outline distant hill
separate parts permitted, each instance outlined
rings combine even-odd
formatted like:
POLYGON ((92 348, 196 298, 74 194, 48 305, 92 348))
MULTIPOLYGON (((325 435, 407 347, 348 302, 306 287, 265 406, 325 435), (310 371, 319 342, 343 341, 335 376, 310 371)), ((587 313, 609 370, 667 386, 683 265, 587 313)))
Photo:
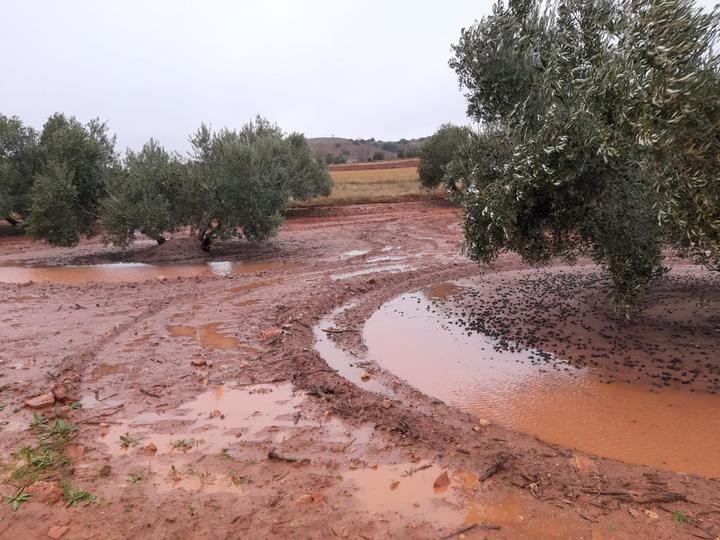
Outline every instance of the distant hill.
POLYGON ((377 141, 373 139, 350 139, 334 137, 327 137, 323 138, 308 138, 308 144, 314 157, 324 159, 330 163, 354 163, 372 161, 381 152, 385 160, 417 157, 424 141, 427 138, 413 139, 402 139, 398 141, 377 141))

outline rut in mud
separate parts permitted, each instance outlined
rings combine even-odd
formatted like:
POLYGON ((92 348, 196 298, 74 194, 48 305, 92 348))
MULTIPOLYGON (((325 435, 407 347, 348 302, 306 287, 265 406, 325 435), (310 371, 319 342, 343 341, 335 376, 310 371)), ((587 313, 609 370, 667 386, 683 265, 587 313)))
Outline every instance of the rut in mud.
MULTIPOLYGON (((481 269, 458 255, 459 223, 456 210, 429 202, 338 208, 290 219, 277 239, 263 246, 229 242, 207 260, 180 237, 154 249, 139 245, 124 258, 157 267, 193 264, 194 275, 151 275, 144 279, 35 279, 33 283, 0 283, 3 298, 1 364, 3 495, 13 495, 20 481, 11 477, 22 462, 11 455, 25 445, 38 445, 45 428, 26 429, 33 416, 23 403, 54 388, 66 394, 41 413, 60 416, 78 428, 64 449, 68 466, 46 471, 49 492, 60 477, 97 497, 96 503, 67 508, 44 501, 37 491, 15 511, 6 503, 0 511, 0 536, 40 538, 52 527, 67 528, 67 538, 240 537, 438 538, 463 532, 469 538, 605 538, 633 536, 640 538, 715 537, 720 529, 720 484, 713 479, 622 463, 547 443, 505 427, 503 415, 482 414, 489 424, 455 406, 449 394, 435 394, 449 404, 415 390, 426 390, 410 376, 421 373, 422 355, 392 352, 401 365, 415 366, 406 376, 377 353, 371 325, 383 326, 379 343, 401 343, 401 325, 376 322, 388 310, 374 311, 403 294, 428 291, 421 301, 457 322, 471 297, 461 295, 466 277, 477 281, 481 269), (452 282, 454 287, 430 287, 452 282)), ((88 266, 118 263, 118 254, 90 241, 78 247, 79 256, 9 237, 0 239, 0 260, 17 268, 54 263, 88 266)), ((598 366, 608 379, 636 373, 625 366, 598 366)), ((523 269, 517 258, 506 256, 497 263, 496 271, 523 269)), ((697 374, 711 386, 695 389, 697 397, 708 397, 713 379, 697 374)), ((569 370, 588 369, 569 355, 569 370)), ((470 385, 457 404, 478 395, 470 385)), ((486 317, 482 330, 498 340, 486 317)), ((57 269, 58 274, 94 270, 57 269)))

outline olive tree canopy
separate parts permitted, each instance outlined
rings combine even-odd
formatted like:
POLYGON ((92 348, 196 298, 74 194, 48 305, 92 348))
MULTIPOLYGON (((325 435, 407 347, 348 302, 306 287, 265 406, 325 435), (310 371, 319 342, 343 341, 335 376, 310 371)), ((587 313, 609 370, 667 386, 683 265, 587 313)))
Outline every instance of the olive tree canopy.
POLYGON ((569 260, 587 254, 610 271, 616 300, 628 307, 654 277, 662 274, 662 247, 669 244, 701 263, 716 267, 720 261, 720 64, 714 48, 718 34, 719 12, 705 13, 690 0, 560 0, 549 3, 538 0, 511 0, 508 5, 497 3, 492 14, 462 32, 450 61, 468 98, 468 114, 487 127, 502 130, 511 150, 490 166, 477 164, 482 149, 467 152, 451 167, 468 175, 464 202, 467 253, 473 258, 488 262, 505 249, 515 250, 532 263, 544 263, 556 255, 569 260))

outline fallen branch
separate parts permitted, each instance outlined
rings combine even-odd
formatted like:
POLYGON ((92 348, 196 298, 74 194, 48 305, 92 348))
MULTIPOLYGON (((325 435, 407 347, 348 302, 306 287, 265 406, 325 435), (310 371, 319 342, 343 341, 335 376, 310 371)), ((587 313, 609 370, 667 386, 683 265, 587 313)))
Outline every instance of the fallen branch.
POLYGON ((637 495, 629 491, 617 490, 598 491, 594 490, 583 489, 583 493, 587 494, 591 494, 595 496, 607 496, 615 498, 624 502, 632 502, 642 504, 646 504, 669 503, 682 501, 687 502, 686 496, 680 493, 672 492, 653 494, 643 496, 637 495))
POLYGON ((503 454, 498 457, 495 463, 488 468, 478 479, 482 482, 487 480, 496 474, 503 469, 506 462, 509 461, 510 457, 508 454, 503 454))
POLYGON ((117 413, 121 409, 122 409, 124 405, 120 405, 113 410, 106 411, 84 419, 77 421, 76 424, 85 423, 89 422, 91 420, 111 415, 117 413))
POLYGON ((446 540, 450 539, 465 533, 471 530, 478 528, 482 530, 500 530, 502 526, 490 524, 477 524, 470 525, 456 531, 448 535, 441 537, 441 540, 446 540))
POLYGON ((140 392, 145 395, 155 398, 159 398, 163 396, 162 395, 149 390, 143 389, 145 388, 140 387, 140 392))
POLYGON ((280 461, 288 463, 293 463, 297 462, 304 463, 309 463, 310 460, 307 458, 300 460, 299 459, 285 456, 283 456, 277 453, 275 448, 273 447, 268 454, 268 459, 272 461, 280 461))

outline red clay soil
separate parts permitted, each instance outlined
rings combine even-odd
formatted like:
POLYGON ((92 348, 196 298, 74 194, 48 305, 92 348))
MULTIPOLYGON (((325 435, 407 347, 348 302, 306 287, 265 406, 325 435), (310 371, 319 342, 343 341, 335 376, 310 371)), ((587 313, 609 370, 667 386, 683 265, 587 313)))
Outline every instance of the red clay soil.
MULTIPOLYGON (((181 235, 158 247, 146 241, 123 253, 92 239, 71 250, 52 248, 4 233, 0 237, 0 265, 95 264, 122 261, 176 264, 215 261, 267 261, 269 265, 250 273, 117 283, 62 284, 58 283, 0 284, 0 396, 2 495, 12 497, 20 490, 17 512, 9 502, 0 506, 0 538, 403 538, 717 538, 720 531, 720 481, 667 472, 586 455, 493 425, 424 395, 362 357, 363 347, 358 331, 332 333, 338 345, 356 353, 371 378, 392 390, 390 397, 354 385, 329 368, 314 348, 314 326, 335 308, 351 302, 355 305, 334 323, 339 330, 357 330, 379 305, 403 292, 482 273, 480 268, 459 255, 460 223, 457 209, 426 202, 335 208, 288 220, 278 237, 265 244, 227 241, 207 255, 181 235), (49 393, 54 405, 41 409, 47 422, 28 427, 33 418, 24 402, 49 393), (43 466, 43 440, 59 445, 66 457, 43 466), (60 479, 73 486, 77 506, 58 500, 60 479), (370 259, 389 255, 403 257, 403 269, 381 272, 391 264, 370 259), (67 433, 54 417, 75 424, 77 433, 67 433), (360 270, 374 271, 340 280, 337 276, 360 270), (90 504, 77 490, 91 492, 97 499, 90 504), (19 449, 36 446, 34 454, 19 449)), ((525 268, 515 255, 502 256, 492 271, 525 268)))

